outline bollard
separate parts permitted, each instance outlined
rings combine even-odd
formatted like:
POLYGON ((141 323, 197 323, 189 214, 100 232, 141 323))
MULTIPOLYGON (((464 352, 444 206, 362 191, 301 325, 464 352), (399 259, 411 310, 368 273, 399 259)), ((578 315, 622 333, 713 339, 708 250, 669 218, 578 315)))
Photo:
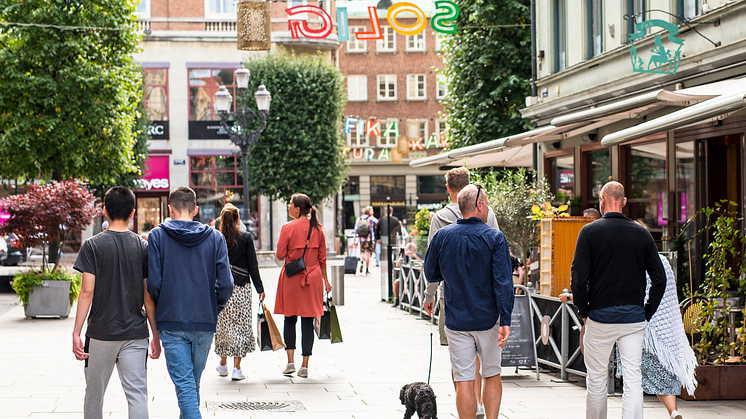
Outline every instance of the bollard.
POLYGON ((335 305, 339 306, 344 305, 344 266, 331 266, 332 274, 332 297, 335 305))

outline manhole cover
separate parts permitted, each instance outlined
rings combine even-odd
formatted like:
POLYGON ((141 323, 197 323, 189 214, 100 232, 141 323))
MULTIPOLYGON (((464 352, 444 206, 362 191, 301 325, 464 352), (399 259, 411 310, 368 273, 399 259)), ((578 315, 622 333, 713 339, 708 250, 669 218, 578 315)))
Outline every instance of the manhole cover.
POLYGON ((300 401, 296 400, 291 400, 289 401, 256 401, 234 402, 207 402, 207 408, 208 412, 227 411, 271 411, 284 412, 305 411, 306 409, 300 401))

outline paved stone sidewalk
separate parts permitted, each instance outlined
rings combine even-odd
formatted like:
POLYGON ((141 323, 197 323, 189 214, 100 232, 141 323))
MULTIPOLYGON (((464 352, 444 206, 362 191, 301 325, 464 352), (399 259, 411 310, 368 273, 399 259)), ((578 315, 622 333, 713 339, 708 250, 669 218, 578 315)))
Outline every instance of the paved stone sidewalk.
MULTIPOLYGON (((345 343, 331 345, 328 341, 316 341, 307 379, 281 376, 286 361, 284 351, 251 353, 245 358, 242 365, 246 380, 234 382, 217 374, 218 356, 211 354, 202 379, 203 417, 246 418, 401 418, 404 411, 398 397, 401 386, 414 381, 427 381, 431 338, 433 333, 433 359, 431 381, 436 393, 440 418, 457 418, 447 348, 437 345, 437 328, 430 324, 380 301, 380 277, 376 268, 371 276, 348 275, 346 279, 345 305, 337 307, 345 343), (208 411, 206 404, 214 402, 300 402, 305 409, 292 412, 251 411, 234 413, 208 411)), ((71 352, 71 335, 75 315, 65 320, 25 320, 21 305, 9 305, 15 299, 7 294, 0 296, 0 418, 81 418, 84 392, 83 363, 75 360, 71 352)), ((504 371, 504 393, 501 418, 584 418, 584 389, 581 378, 574 377, 575 383, 560 382, 557 376, 543 374, 538 382, 531 371, 519 371, 509 368, 504 371)), ((178 414, 175 392, 162 359, 148 361, 151 418, 176 418, 178 414)), ((680 402, 680 409, 686 419, 746 418, 746 402, 680 402)), ((127 407, 116 372, 110 382, 104 405, 105 417, 126 418, 127 407)), ((273 307, 279 269, 262 269, 269 308, 273 307)), ((645 407, 646 417, 663 419, 668 416, 660 403, 654 397, 646 397, 645 407)), ((609 418, 621 418, 621 397, 610 397, 609 402, 609 418)), ((282 316, 276 316, 277 323, 282 327, 282 316)))

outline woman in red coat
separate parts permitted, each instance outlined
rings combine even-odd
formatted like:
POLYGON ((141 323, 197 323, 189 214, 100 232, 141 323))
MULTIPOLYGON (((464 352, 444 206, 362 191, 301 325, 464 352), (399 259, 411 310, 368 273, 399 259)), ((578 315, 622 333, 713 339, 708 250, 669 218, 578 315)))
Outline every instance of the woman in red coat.
POLYGON ((310 198, 304 194, 295 194, 291 198, 288 208, 289 215, 295 219, 282 227, 276 249, 276 257, 289 263, 301 258, 306 244, 310 227, 311 233, 304 259, 306 270, 288 278, 284 265, 279 278, 274 314, 284 314, 284 337, 288 362, 283 374, 291 374, 296 371, 294 364, 294 354, 296 347, 296 325, 298 316, 301 316, 302 348, 303 361, 297 375, 304 378, 308 376, 308 361, 312 351, 314 337, 313 318, 323 316, 323 293, 332 291, 328 279, 326 269, 326 252, 325 235, 317 219, 316 208, 312 206, 310 198))

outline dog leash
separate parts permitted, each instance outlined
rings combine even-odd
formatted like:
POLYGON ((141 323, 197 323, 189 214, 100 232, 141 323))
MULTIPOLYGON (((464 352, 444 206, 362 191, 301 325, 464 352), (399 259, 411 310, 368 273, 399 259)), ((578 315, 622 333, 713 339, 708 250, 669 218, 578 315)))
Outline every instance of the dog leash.
MULTIPOLYGON (((430 324, 430 358, 427 383, 429 386, 431 375, 433 356, 433 335, 432 328, 433 324, 432 321, 432 317, 431 315, 430 324)), ((434 316, 434 311, 433 314, 434 316)))

